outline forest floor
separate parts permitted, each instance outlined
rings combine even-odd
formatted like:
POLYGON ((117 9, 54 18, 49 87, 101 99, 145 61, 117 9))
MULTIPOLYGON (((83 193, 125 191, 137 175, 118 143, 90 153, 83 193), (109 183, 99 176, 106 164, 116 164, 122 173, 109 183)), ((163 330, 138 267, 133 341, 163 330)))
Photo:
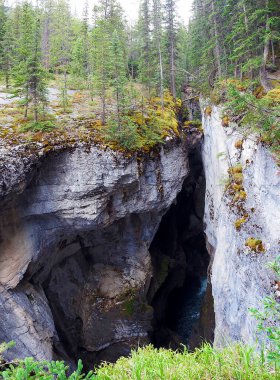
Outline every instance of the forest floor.
MULTIPOLYGON (((122 119, 122 127, 112 125, 110 119, 116 120, 116 105, 114 99, 113 92, 108 91, 107 109, 108 125, 102 125, 101 119, 102 111, 101 99, 97 96, 91 96, 90 91, 81 85, 81 90, 77 86, 67 91, 67 105, 63 107, 62 102, 61 91, 58 87, 60 77, 51 81, 47 96, 47 105, 41 114, 39 123, 34 123, 31 109, 26 119, 24 115, 24 107, 20 103, 20 99, 16 97, 0 83, 0 149, 21 150, 25 155, 36 154, 43 155, 50 151, 83 145, 89 146, 93 144, 105 149, 109 148, 120 151, 130 156, 136 152, 147 153, 159 144, 178 138, 180 134, 178 130, 179 123, 177 114, 182 105, 181 100, 175 100, 167 91, 164 96, 164 110, 161 105, 161 99, 156 97, 149 99, 144 98, 136 83, 133 91, 138 95, 129 100, 131 104, 127 108, 126 113, 122 119)), ((132 89, 128 88, 128 93, 132 89)))
MULTIPOLYGON (((97 118, 101 111, 100 102, 98 98, 91 99, 88 91, 84 90, 67 90, 67 106, 64 108, 61 103, 61 94, 60 90, 54 87, 49 87, 47 97, 48 101, 48 105, 45 110, 46 115, 58 123, 65 120, 72 120, 78 118, 97 118)), ((6 127, 12 127, 18 124, 23 124, 23 114, 24 112, 22 108, 19 104, 20 99, 16 97, 8 90, 6 90, 4 85, 0 85, 0 124, 1 128, 6 127)))

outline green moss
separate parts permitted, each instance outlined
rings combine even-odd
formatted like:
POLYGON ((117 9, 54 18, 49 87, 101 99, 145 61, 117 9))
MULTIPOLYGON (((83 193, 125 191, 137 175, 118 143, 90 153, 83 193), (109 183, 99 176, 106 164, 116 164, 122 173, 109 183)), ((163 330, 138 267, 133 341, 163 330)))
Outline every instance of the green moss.
POLYGON ((131 317, 134 313, 136 305, 136 298, 134 297, 131 298, 126 300, 123 304, 124 311, 126 316, 131 317))
POLYGON ((222 119, 222 126, 224 127, 228 127, 230 122, 229 116, 225 115, 222 119))
POLYGON ((244 216, 244 217, 237 220, 236 219, 235 226, 236 230, 239 231, 244 223, 246 223, 246 222, 248 218, 248 216, 244 216))
POLYGON ((234 183, 239 184, 237 185, 241 185, 243 182, 243 174, 241 173, 233 173, 232 178, 233 176, 234 183))
POLYGON ((255 253, 265 252, 265 248, 263 244, 262 240, 256 238, 250 237, 246 240, 245 245, 245 246, 249 248, 252 251, 257 252, 255 253))
POLYGON ((236 192, 236 195, 235 193, 233 200, 235 201, 233 202, 241 201, 245 201, 247 198, 247 193, 243 190, 236 192))
POLYGON ((211 106, 207 106, 204 111, 205 115, 210 117, 212 114, 212 107, 211 106))
POLYGON ((187 129, 191 127, 200 129, 201 127, 202 129, 202 122, 199 120, 188 120, 190 121, 185 121, 183 127, 183 128, 187 128, 187 129))
POLYGON ((242 149, 243 145, 243 140, 237 140, 234 145, 236 149, 242 149))
POLYGON ((230 168, 229 169, 229 173, 233 174, 242 173, 243 169, 241 164, 236 164, 238 165, 233 166, 230 168))

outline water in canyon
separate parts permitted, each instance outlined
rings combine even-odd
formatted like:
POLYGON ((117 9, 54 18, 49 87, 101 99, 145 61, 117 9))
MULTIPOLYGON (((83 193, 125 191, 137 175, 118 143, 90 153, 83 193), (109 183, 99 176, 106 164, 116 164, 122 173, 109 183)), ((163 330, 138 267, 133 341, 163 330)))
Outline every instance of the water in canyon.
POLYGON ((203 277, 199 278, 194 278, 185 282, 182 288, 177 289, 171 293, 168 300, 167 319, 167 326, 177 334, 184 345, 188 345, 191 337, 194 331, 194 327, 198 324, 205 294, 207 286, 207 277, 203 277))
POLYGON ((208 273, 211 256, 207 253, 203 219, 204 214, 205 180, 200 151, 196 148, 190 156, 190 174, 185 181, 176 201, 164 216, 150 248, 154 271, 154 276, 151 283, 150 290, 151 305, 154 309, 154 328, 152 340, 157 347, 164 347, 179 348, 183 344, 192 349, 201 345, 203 341, 212 342, 215 321, 211 285, 208 281, 208 273))

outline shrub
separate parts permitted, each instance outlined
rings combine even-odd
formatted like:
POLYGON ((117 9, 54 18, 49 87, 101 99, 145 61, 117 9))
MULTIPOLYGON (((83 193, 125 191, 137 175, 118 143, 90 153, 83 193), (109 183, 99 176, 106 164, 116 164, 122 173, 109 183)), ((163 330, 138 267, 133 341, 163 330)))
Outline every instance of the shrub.
POLYGON ((121 148, 127 150, 137 150, 141 146, 140 139, 139 135, 137 131, 137 125, 133 122, 127 117, 123 117, 121 121, 120 127, 115 120, 109 120, 108 125, 104 130, 104 136, 106 141, 115 144, 121 148))
POLYGON ((20 132, 29 132, 27 131, 36 132, 40 131, 47 132, 52 131, 55 127, 54 123, 51 121, 42 121, 38 122, 32 122, 24 124, 20 129, 20 132))

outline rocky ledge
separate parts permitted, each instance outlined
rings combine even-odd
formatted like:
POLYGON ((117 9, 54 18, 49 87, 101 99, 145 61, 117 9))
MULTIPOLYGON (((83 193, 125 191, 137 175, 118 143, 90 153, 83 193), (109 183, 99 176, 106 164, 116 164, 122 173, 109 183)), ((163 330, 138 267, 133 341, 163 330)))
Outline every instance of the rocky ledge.
POLYGON ((148 250, 163 215, 174 201, 189 171, 186 144, 181 141, 171 141, 158 152, 141 158, 133 157, 129 158, 109 150, 105 151, 97 147, 78 147, 74 149, 48 153, 45 157, 28 158, 26 162, 21 162, 15 157, 9 161, 13 167, 1 167, 2 199, 0 222, 0 341, 15 341, 15 347, 7 353, 7 358, 33 356, 39 360, 43 359, 62 358, 70 361, 80 357, 89 362, 101 360, 105 357, 113 359, 121 354, 126 354, 133 345, 148 341, 151 327, 152 312, 146 297, 152 275, 151 258, 148 250))

